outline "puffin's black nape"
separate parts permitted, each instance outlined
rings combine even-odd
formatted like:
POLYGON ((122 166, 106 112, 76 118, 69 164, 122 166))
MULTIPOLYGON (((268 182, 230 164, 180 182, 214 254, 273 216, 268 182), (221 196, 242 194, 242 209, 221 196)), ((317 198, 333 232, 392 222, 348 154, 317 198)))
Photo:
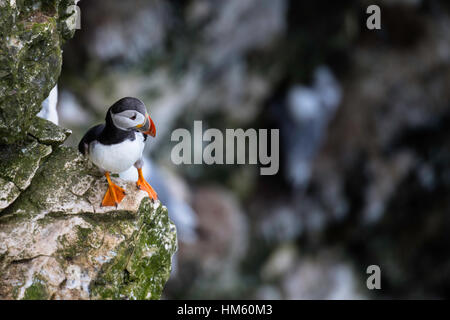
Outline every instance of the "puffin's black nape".
POLYGON ((144 103, 140 100, 136 98, 130 97, 124 97, 116 102, 110 107, 108 111, 110 111, 115 114, 128 110, 135 110, 139 112, 144 115, 146 114, 146 107, 144 103))

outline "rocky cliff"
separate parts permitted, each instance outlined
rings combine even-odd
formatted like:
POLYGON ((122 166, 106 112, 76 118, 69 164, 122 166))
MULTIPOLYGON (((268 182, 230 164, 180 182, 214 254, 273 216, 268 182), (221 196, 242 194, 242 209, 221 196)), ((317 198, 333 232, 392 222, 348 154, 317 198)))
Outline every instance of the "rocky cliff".
POLYGON ((32 3, 0 0, 0 31, 2 40, 0 44, 0 299, 158 299, 170 274, 172 256, 176 249, 176 229, 168 217, 167 209, 158 202, 152 203, 143 191, 139 191, 133 183, 115 181, 127 190, 127 196, 118 207, 100 207, 101 199, 107 188, 106 182, 101 173, 75 150, 61 145, 70 134, 70 130, 61 128, 46 120, 36 117, 42 103, 56 83, 61 69, 61 47, 63 42, 74 34, 73 1, 57 0, 32 3))

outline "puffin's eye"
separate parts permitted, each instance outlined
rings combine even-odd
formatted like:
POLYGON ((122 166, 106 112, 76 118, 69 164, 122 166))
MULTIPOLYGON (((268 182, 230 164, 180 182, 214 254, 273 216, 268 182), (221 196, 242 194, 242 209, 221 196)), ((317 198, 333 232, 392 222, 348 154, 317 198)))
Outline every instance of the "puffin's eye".
POLYGON ((136 115, 132 115, 134 116, 130 117, 131 120, 136 120, 136 115))

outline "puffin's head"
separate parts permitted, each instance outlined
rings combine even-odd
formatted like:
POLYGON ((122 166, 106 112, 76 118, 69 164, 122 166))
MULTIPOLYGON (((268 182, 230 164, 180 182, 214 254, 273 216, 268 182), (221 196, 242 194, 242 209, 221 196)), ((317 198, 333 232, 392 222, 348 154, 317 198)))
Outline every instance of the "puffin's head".
POLYGON ((107 123, 109 121, 109 117, 115 127, 124 130, 137 130, 153 137, 156 135, 156 129, 152 120, 148 114, 145 106, 143 102, 136 98, 126 97, 119 100, 110 107, 107 114, 106 119, 107 123))

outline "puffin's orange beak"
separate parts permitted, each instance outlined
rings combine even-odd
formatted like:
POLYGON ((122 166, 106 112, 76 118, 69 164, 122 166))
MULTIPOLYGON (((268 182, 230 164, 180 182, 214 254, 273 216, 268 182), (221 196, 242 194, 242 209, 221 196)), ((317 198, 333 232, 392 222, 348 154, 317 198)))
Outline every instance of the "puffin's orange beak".
POLYGON ((147 115, 146 121, 143 124, 139 125, 136 127, 137 129, 145 134, 155 137, 156 133, 156 128, 154 124, 154 123, 150 117, 150 116, 147 115))
POLYGON ((144 132, 144 134, 151 135, 149 136, 155 137, 156 133, 156 128, 153 121, 150 117, 151 116, 148 116, 149 124, 150 122, 150 127, 148 131, 144 132))

